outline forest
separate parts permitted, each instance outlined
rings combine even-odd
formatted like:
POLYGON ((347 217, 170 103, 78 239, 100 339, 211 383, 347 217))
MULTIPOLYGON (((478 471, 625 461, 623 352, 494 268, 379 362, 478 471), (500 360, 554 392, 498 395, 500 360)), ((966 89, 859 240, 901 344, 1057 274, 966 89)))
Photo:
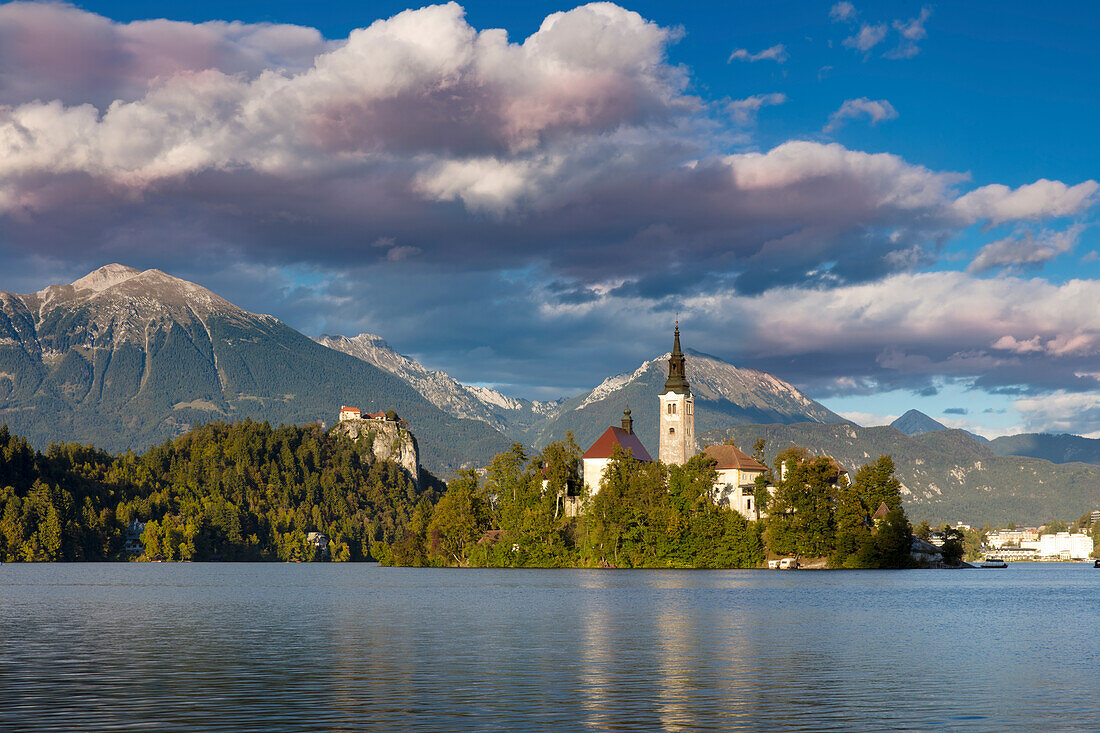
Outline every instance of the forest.
MULTIPOLYGON (((768 556, 793 555, 827 559, 831 567, 862 568, 899 568, 915 564, 909 553, 912 529, 901 505, 900 488, 891 459, 886 455, 860 469, 849 483, 832 460, 793 447, 780 453, 775 467, 759 479, 757 493, 767 519, 750 521, 737 512, 710 500, 717 473, 714 462, 699 454, 682 467, 638 460, 616 451, 606 470, 601 491, 583 500, 577 517, 565 517, 566 497, 578 493, 580 450, 571 436, 530 457, 519 443, 496 457, 483 475, 467 470, 451 482, 438 504, 413 519, 407 534, 395 543, 376 543, 374 553, 384 564, 422 566, 506 567, 729 568, 759 567, 768 556), (884 501, 889 511, 879 522, 871 518, 884 501)), ((956 560, 962 549, 950 546, 948 551, 956 560)))
POLYGON ((421 488, 395 463, 374 460, 369 448, 342 435, 326 433, 318 425, 277 427, 247 420, 233 424, 211 423, 136 455, 131 452, 115 455, 85 445, 52 443, 44 453, 37 452, 22 438, 0 427, 0 559, 7 561, 73 561, 129 559, 123 550, 126 532, 134 520, 145 523, 141 539, 145 559, 186 560, 287 561, 320 559, 316 548, 306 540, 309 532, 321 532, 329 538, 327 557, 341 561, 369 559, 372 542, 392 543, 408 533, 419 503, 430 508, 443 486, 428 471, 422 471, 421 488))
POLYGON ((619 451, 610 460, 601 490, 592 497, 581 497, 580 450, 571 434, 531 456, 518 442, 480 471, 462 470, 446 485, 424 470, 419 487, 396 463, 375 460, 369 447, 315 425, 277 427, 248 420, 233 424, 211 423, 138 454, 113 454, 88 446, 54 443, 42 454, 4 427, 0 431, 0 559, 7 561, 65 561, 151 559, 174 561, 380 561, 385 565, 483 567, 749 568, 760 566, 769 555, 826 558, 833 568, 909 567, 912 530, 903 510, 893 463, 887 455, 863 467, 848 481, 834 461, 793 447, 780 452, 772 469, 757 481, 758 506, 767 518, 751 520, 710 498, 717 474, 714 462, 699 454, 682 467, 641 461, 619 451), (137 552, 126 553, 127 530, 135 523, 142 529, 137 552), (325 534, 328 547, 320 548, 308 539, 312 532, 325 534), (876 522, 870 518, 883 502, 890 511, 876 522), (580 511, 565 511, 572 500, 580 511))

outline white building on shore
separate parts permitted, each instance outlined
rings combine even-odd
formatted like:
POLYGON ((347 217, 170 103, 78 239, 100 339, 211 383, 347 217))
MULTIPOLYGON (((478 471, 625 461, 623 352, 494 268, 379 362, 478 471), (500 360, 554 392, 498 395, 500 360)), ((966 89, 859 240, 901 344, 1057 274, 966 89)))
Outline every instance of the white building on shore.
POLYGON ((1069 532, 1060 532, 1055 534, 1044 534, 1039 537, 1038 556, 1042 558, 1056 558, 1068 560, 1077 560, 1089 558, 1093 550, 1093 541, 1091 537, 1083 533, 1070 534, 1069 532))

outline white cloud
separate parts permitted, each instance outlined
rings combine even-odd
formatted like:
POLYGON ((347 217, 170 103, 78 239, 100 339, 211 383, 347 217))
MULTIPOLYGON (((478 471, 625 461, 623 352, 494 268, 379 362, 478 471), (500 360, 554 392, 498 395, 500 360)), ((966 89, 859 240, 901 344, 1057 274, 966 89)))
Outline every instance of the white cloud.
POLYGON ((735 100, 729 103, 728 108, 732 117, 737 124, 744 126, 755 123, 757 112, 764 107, 784 104, 788 99, 784 93, 770 93, 768 94, 754 95, 744 99, 735 100))
POLYGON ((1000 239, 984 246, 968 267, 967 272, 980 273, 1003 267, 1037 267, 1074 248, 1083 229, 1083 225, 1075 225, 1064 231, 1058 232, 1043 231, 1038 234, 1027 230, 1023 234, 1000 239))
POLYGON ((869 51, 883 41, 887 35, 888 29, 885 23, 871 25, 864 22, 856 34, 843 40, 843 46, 864 52, 869 51))
POLYGON ((747 49, 737 49, 732 52, 727 60, 727 63, 738 60, 753 62, 764 60, 771 60, 781 64, 788 60, 789 56, 783 44, 778 44, 754 54, 750 53, 747 49))
POLYGON ((404 245, 402 246, 396 246, 389 249, 386 254, 386 260, 392 262, 398 262, 415 256, 423 252, 419 247, 404 245))
POLYGON ((895 20, 892 25, 899 34, 899 46, 884 55, 888 58, 899 59, 911 58, 917 55, 920 50, 917 43, 925 38, 927 34, 924 25, 931 16, 931 8, 924 6, 918 16, 907 21, 895 20))
POLYGON ((446 201, 461 200, 469 210, 500 214, 511 208, 525 194, 534 193, 537 180, 544 180, 546 171, 543 167, 521 162, 502 161, 495 158, 481 158, 463 161, 447 161, 417 177, 417 185, 424 194, 437 200, 446 201))
POLYGON ((893 422, 898 419, 899 415, 892 414, 888 415, 883 415, 859 411, 847 411, 838 413, 843 417, 863 427, 872 427, 889 425, 893 422))
POLYGON ((160 19, 118 23, 67 4, 48 2, 12 2, 0 5, 0 68, 4 69, 4 83, 0 85, 0 104, 17 105, 37 100, 50 101, 57 99, 68 105, 87 102, 103 107, 117 99, 130 101, 143 97, 158 79, 210 70, 253 78, 270 69, 299 72, 309 68, 317 55, 333 48, 316 29, 291 25, 213 21, 196 24, 160 19))
POLYGON ((1024 417, 1025 429, 1030 432, 1068 433, 1085 435, 1087 437, 1100 437, 1100 394, 1095 392, 1077 393, 1060 390, 1050 394, 1046 394, 1039 397, 1028 397, 1015 400, 1012 405, 1024 417))
POLYGON ((229 170, 242 167, 277 174, 340 167, 374 158, 384 160, 392 150, 438 154, 455 148, 507 152, 527 149, 563 130, 598 130, 665 114, 683 103, 678 94, 679 73, 661 63, 669 32, 611 4, 596 4, 549 16, 537 32, 521 45, 509 44, 501 31, 476 32, 465 22, 462 8, 452 4, 405 12, 353 32, 342 46, 317 56, 311 69, 296 74, 273 69, 252 79, 212 69, 166 76, 137 101, 115 102, 101 114, 94 106, 33 101, 0 111, 0 188, 8 188, 9 200, 21 200, 9 189, 21 175, 79 173, 106 177, 126 186, 144 186, 156 180, 210 169, 229 170))
POLYGON ((1029 339, 1018 339, 1010 335, 1004 335, 991 344, 991 348, 1001 350, 1009 351, 1020 354, 1024 354, 1040 352, 1044 350, 1039 336, 1035 336, 1029 339))
POLYGON ((1070 348, 1082 349, 1087 339, 1094 349, 1100 342, 1100 281, 1074 280, 1058 285, 1043 280, 1012 277, 976 278, 954 270, 894 275, 879 281, 824 290, 799 287, 778 288, 753 297, 712 294, 690 301, 692 308, 719 318, 731 318, 751 326, 750 340, 757 350, 779 356, 806 353, 830 353, 836 343, 848 350, 881 348, 882 343, 892 343, 897 347, 882 360, 902 367, 913 354, 944 351, 960 365, 973 362, 985 345, 1027 354, 1033 348, 1021 345, 1038 338, 1045 353, 1068 356, 1070 348))
POLYGON ((881 121, 894 119, 899 115, 888 100, 871 100, 863 96, 862 98, 846 100, 830 117, 828 124, 824 127, 824 132, 832 132, 839 128, 846 120, 860 117, 866 115, 873 126, 881 121))
POLYGON ((1076 215, 1096 204, 1096 193, 1100 185, 1094 180, 1089 180, 1073 186, 1067 186, 1064 182, 1041 179, 1031 184, 1025 184, 1015 189, 999 184, 988 185, 974 190, 960 197, 954 204, 955 211, 967 222, 988 221, 993 225, 1016 220, 1035 220, 1076 215))
MULTIPOLYGON (((802 282, 827 287, 876 279, 925 265, 942 242, 970 223, 1083 211, 1094 201, 1095 181, 1074 186, 1043 180, 1014 190, 990 185, 959 197, 963 175, 924 168, 889 153, 870 154, 836 145, 793 140, 763 152, 715 155, 715 125, 701 101, 688 96, 686 72, 666 59, 675 34, 613 4, 597 3, 549 16, 529 38, 511 43, 502 30, 475 30, 455 3, 408 11, 351 32, 347 39, 308 46, 293 28, 243 26, 216 37, 265 48, 267 70, 219 62, 160 75, 133 72, 145 91, 110 103, 27 100, 0 110, 0 209, 8 249, 69 259, 109 247, 115 260, 124 252, 143 252, 165 231, 180 232, 173 240, 180 248, 232 243, 252 256, 315 264, 354 259, 372 263, 398 246, 420 249, 425 261, 481 270, 539 262, 555 276, 591 283, 620 279, 660 298, 669 293, 667 245, 674 242, 683 268, 727 278, 726 286, 748 292, 802 282)), ((831 128, 856 115, 878 122, 898 114, 886 100, 849 99, 834 115, 831 128)), ((747 125, 756 111, 786 99, 777 92, 729 102, 732 119, 747 125)), ((71 8, 64 15, 107 30, 108 48, 122 33, 117 23, 71 8)), ((42 59, 65 56, 57 48, 41 47, 42 59)), ((15 15, 41 7, 16 4, 15 15)))
POLYGON ((842 0, 833 5, 830 10, 829 17, 834 22, 845 22, 853 20, 856 16, 857 12, 853 4, 846 0, 842 0))

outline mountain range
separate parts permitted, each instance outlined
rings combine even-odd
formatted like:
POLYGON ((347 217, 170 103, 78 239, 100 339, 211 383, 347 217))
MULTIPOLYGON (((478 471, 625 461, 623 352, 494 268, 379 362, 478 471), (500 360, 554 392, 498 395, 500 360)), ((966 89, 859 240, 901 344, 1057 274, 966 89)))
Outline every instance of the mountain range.
MULTIPOLYGON (((658 419, 656 401, 667 376, 668 352, 644 362, 635 370, 608 378, 594 388, 575 397, 552 402, 536 402, 511 398, 489 388, 464 385, 441 371, 431 371, 409 357, 396 353, 380 336, 363 334, 352 338, 324 335, 317 342, 364 360, 405 380, 436 406, 456 416, 482 420, 513 440, 540 448, 572 431, 583 448, 590 444, 610 425, 618 425, 626 408, 631 405, 635 431, 651 454, 656 455, 658 419)), ((696 402, 696 430, 700 431, 730 425, 766 422, 783 423, 802 422, 843 423, 848 421, 775 376, 754 370, 739 368, 720 359, 688 349, 687 374, 696 402)))
MULTIPOLYGON (((446 477, 461 467, 482 465, 515 440, 537 448, 572 431, 583 449, 630 406, 640 440, 656 455, 657 398, 666 377, 667 353, 646 360, 634 370, 608 378, 583 394, 556 401, 538 402, 510 397, 490 388, 466 384, 398 353, 377 335, 323 336, 313 340, 271 316, 247 312, 204 288, 159 271, 107 265, 71 283, 21 295, 0 291, 0 421, 41 447, 54 440, 87 442, 112 451, 139 450, 212 420, 266 420, 274 424, 334 421, 340 405, 347 404, 374 411, 393 408, 414 427, 425 468, 446 477)), ((701 445, 732 438, 743 447, 766 435, 771 452, 789 443, 830 454, 853 469, 883 452, 894 455, 915 516, 938 520, 981 516, 983 521, 1038 521, 1038 517, 1072 517, 1099 504, 1100 468, 1073 461, 1100 461, 1100 441, 1076 436, 1022 435, 982 443, 912 410, 890 427, 861 429, 771 374, 736 367, 710 355, 688 350, 687 372, 696 400, 696 423, 701 445)))
POLYGON ((334 421, 342 403, 373 411, 393 408, 415 427, 427 469, 445 473, 466 463, 477 465, 509 444, 505 437, 484 422, 442 412, 405 381, 362 360, 322 346, 272 316, 249 313, 204 288, 157 270, 142 271, 116 264, 105 266, 74 282, 23 295, 0 292, 0 420, 39 446, 54 440, 88 442, 111 451, 136 450, 177 435, 195 425, 217 420, 265 419, 273 424, 334 421))
MULTIPOLYGON (((109 264, 69 284, 53 285, 31 294, 0 293, 0 420, 39 446, 54 440, 88 442, 112 451, 138 450, 212 420, 264 419, 274 424, 333 421, 343 403, 371 411, 393 408, 414 427, 425 468, 446 475, 461 467, 482 465, 514 440, 540 447, 572 430, 583 446, 620 419, 624 407, 632 403, 637 429, 649 449, 656 451, 656 397, 664 380, 664 355, 648 360, 632 372, 609 378, 582 395, 553 403, 515 399, 485 387, 465 385, 396 352, 378 336, 365 334, 352 338, 328 335, 312 340, 272 316, 250 313, 200 286, 161 272, 109 264)), ((702 429, 749 422, 843 421, 840 417, 773 375, 735 367, 705 354, 693 354, 688 367, 697 401, 697 424, 702 429)))
POLYGON ((804 423, 791 425, 745 425, 712 431, 702 436, 704 442, 717 443, 732 439, 739 446, 752 446, 757 439, 766 439, 766 457, 770 465, 778 451, 790 446, 801 446, 813 453, 832 456, 853 474, 859 467, 883 455, 893 456, 907 513, 915 521, 925 519, 934 524, 962 521, 976 525, 1016 523, 1032 525, 1048 519, 1073 519, 1100 506, 1100 466, 1077 462, 1057 464, 1041 459, 997 454, 989 445, 978 442, 962 429, 929 431, 910 436, 890 426, 864 428, 853 425, 825 425, 804 423))

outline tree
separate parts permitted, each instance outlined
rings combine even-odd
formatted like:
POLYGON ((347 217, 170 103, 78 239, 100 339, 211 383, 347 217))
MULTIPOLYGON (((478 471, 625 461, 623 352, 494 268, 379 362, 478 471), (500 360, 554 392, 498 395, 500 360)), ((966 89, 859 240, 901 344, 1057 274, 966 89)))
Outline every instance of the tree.
POLYGON ((835 513, 836 541, 834 552, 830 559, 830 565, 834 567, 843 567, 846 563, 850 565, 850 558, 859 554, 860 550, 871 538, 870 518, 866 506, 861 498, 858 485, 854 483, 839 487, 835 513))
POLYGON ((467 547, 476 541, 482 535, 489 523, 488 511, 478 486, 478 476, 472 469, 461 472, 450 484, 447 491, 434 509, 427 531, 429 539, 429 553, 445 557, 448 563, 452 561, 459 565, 465 564, 467 547))
POLYGON ((855 474, 854 483, 857 487, 864 505, 870 513, 876 512, 881 503, 885 503, 889 511, 901 508, 900 482, 895 475, 895 467, 892 457, 888 455, 882 455, 875 461, 861 467, 855 474))
POLYGON ((963 557, 965 550, 965 537, 963 532, 944 523, 942 530, 944 537, 944 544, 940 547, 944 563, 950 565, 957 565, 963 557))
POLYGON ((866 568, 901 568, 912 567, 915 563, 910 553, 912 538, 911 527, 902 509, 898 508, 890 511, 876 529, 870 541, 864 543, 858 556, 858 566, 866 568))
POLYGON ((769 500, 764 538, 769 551, 779 554, 794 554, 812 557, 826 556, 833 553, 835 544, 835 527, 833 510, 836 500, 837 471, 835 462, 826 457, 811 457, 803 448, 787 448, 777 456, 776 470, 780 477, 776 484, 776 492, 769 500))

